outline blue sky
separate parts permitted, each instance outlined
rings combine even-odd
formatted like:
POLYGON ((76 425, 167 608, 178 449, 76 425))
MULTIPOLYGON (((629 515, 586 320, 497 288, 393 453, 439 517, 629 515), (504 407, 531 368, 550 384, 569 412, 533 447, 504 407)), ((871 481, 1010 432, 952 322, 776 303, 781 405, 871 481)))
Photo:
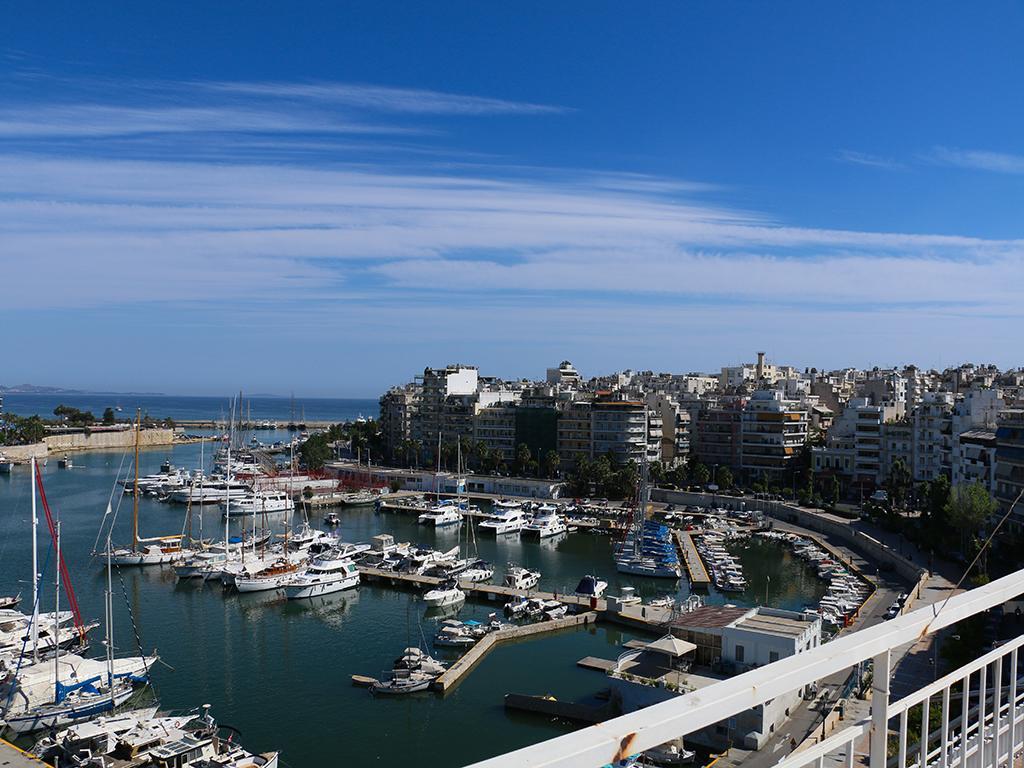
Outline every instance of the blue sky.
POLYGON ((489 375, 534 376, 566 357, 588 375, 627 367, 677 371, 713 370, 767 350, 772 359, 803 366, 949 364, 969 360, 1019 365, 1024 204, 1024 7, 1010 3, 438 3, 359 3, 7 3, 0 43, 0 310, 5 343, 0 382, 209 394, 238 390, 371 397, 429 365, 474 361, 489 375))

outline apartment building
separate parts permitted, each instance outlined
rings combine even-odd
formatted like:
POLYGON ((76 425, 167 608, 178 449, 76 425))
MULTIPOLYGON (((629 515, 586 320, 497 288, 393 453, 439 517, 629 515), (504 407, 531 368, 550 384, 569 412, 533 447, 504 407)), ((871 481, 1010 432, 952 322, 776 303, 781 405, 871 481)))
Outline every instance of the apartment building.
POLYGON ((402 387, 394 387, 387 391, 379 400, 380 410, 380 429, 382 434, 385 455, 388 461, 394 462, 405 458, 400 456, 408 440, 413 439, 413 425, 418 408, 422 388, 416 384, 408 384, 402 387))
POLYGON ((591 414, 592 456, 611 455, 617 463, 624 463, 631 460, 640 463, 648 452, 648 411, 644 402, 616 400, 609 399, 610 393, 598 393, 598 398, 592 403, 591 414))
POLYGON ((995 490, 995 473, 997 438, 995 429, 976 428, 966 431, 956 436, 952 456, 952 485, 966 485, 980 483, 993 494, 995 490))
MULTIPOLYGON (((1024 409, 1015 408, 1004 410, 1000 415, 996 432, 995 497, 999 504, 1001 516, 1009 510, 1024 489, 1024 409)), ((1015 505, 1008 521, 1011 527, 1019 533, 1024 531, 1024 503, 1015 505)))
POLYGON ((798 401, 786 399, 779 390, 758 390, 749 397, 741 416, 741 467, 749 476, 770 479, 776 478, 790 466, 808 439, 808 409, 798 401))
POLYGON ((928 391, 921 394, 920 399, 913 412, 911 422, 913 426, 913 459, 912 466, 914 480, 918 482, 935 480, 940 474, 951 475, 952 439, 952 413, 954 398, 953 393, 928 391))
POLYGON ((572 469, 581 458, 591 457, 592 437, 591 427, 592 423, 591 404, 590 400, 577 400, 566 403, 561 410, 556 427, 556 446, 563 471, 572 469))
POLYGON ((699 411, 692 432, 691 451, 701 462, 710 467, 715 465, 737 471, 741 468, 741 418, 746 399, 736 399, 716 405, 711 405, 699 411))

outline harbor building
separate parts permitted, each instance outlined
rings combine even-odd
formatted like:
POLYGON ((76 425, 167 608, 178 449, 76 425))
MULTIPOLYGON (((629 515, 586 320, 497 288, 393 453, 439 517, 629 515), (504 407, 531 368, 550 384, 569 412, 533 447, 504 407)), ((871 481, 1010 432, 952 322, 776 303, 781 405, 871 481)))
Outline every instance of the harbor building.
MULTIPOLYGON (((624 713, 634 711, 685 693, 707 687, 737 674, 812 650, 821 644, 821 618, 813 612, 804 613, 764 607, 702 606, 672 619, 668 636, 621 655, 608 672, 611 686, 620 697, 624 713)), ((695 733, 681 734, 687 741, 713 749, 721 749, 735 743, 745 749, 759 749, 800 705, 804 690, 800 688, 695 733)))

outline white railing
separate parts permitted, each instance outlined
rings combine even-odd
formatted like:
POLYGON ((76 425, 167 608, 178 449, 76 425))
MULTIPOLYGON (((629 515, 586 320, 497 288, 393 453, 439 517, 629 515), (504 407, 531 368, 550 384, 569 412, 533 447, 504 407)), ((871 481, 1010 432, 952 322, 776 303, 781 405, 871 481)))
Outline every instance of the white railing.
POLYGON ((819 768, 838 761, 852 767, 857 756, 866 756, 869 768, 922 768, 920 743, 907 744, 912 716, 920 706, 926 755, 925 768, 997 768, 1008 765, 1024 739, 1022 695, 1024 685, 1018 685, 1018 650, 1024 639, 1014 640, 899 701, 889 702, 889 690, 893 650, 1024 594, 1024 570, 990 583, 884 623, 846 635, 799 655, 792 656, 653 706, 541 743, 474 764, 471 768, 598 768, 726 720, 758 705, 871 659, 873 663, 871 717, 784 758, 778 768, 796 768, 813 763, 819 768), (941 706, 941 727, 929 730, 931 707, 941 706), (895 720, 895 762, 889 763, 890 720, 895 720), (966 727, 950 712, 958 706, 967 712, 966 727))

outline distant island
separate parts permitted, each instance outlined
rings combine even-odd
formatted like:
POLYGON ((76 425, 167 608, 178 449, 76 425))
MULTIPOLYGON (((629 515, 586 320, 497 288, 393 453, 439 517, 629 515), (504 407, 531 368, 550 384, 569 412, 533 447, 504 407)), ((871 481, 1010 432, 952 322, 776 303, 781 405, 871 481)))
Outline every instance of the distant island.
POLYGON ((80 395, 124 395, 163 396, 163 393, 149 392, 118 392, 96 391, 29 384, 21 384, 12 386, 0 385, 0 394, 20 394, 53 395, 65 394, 80 395))

